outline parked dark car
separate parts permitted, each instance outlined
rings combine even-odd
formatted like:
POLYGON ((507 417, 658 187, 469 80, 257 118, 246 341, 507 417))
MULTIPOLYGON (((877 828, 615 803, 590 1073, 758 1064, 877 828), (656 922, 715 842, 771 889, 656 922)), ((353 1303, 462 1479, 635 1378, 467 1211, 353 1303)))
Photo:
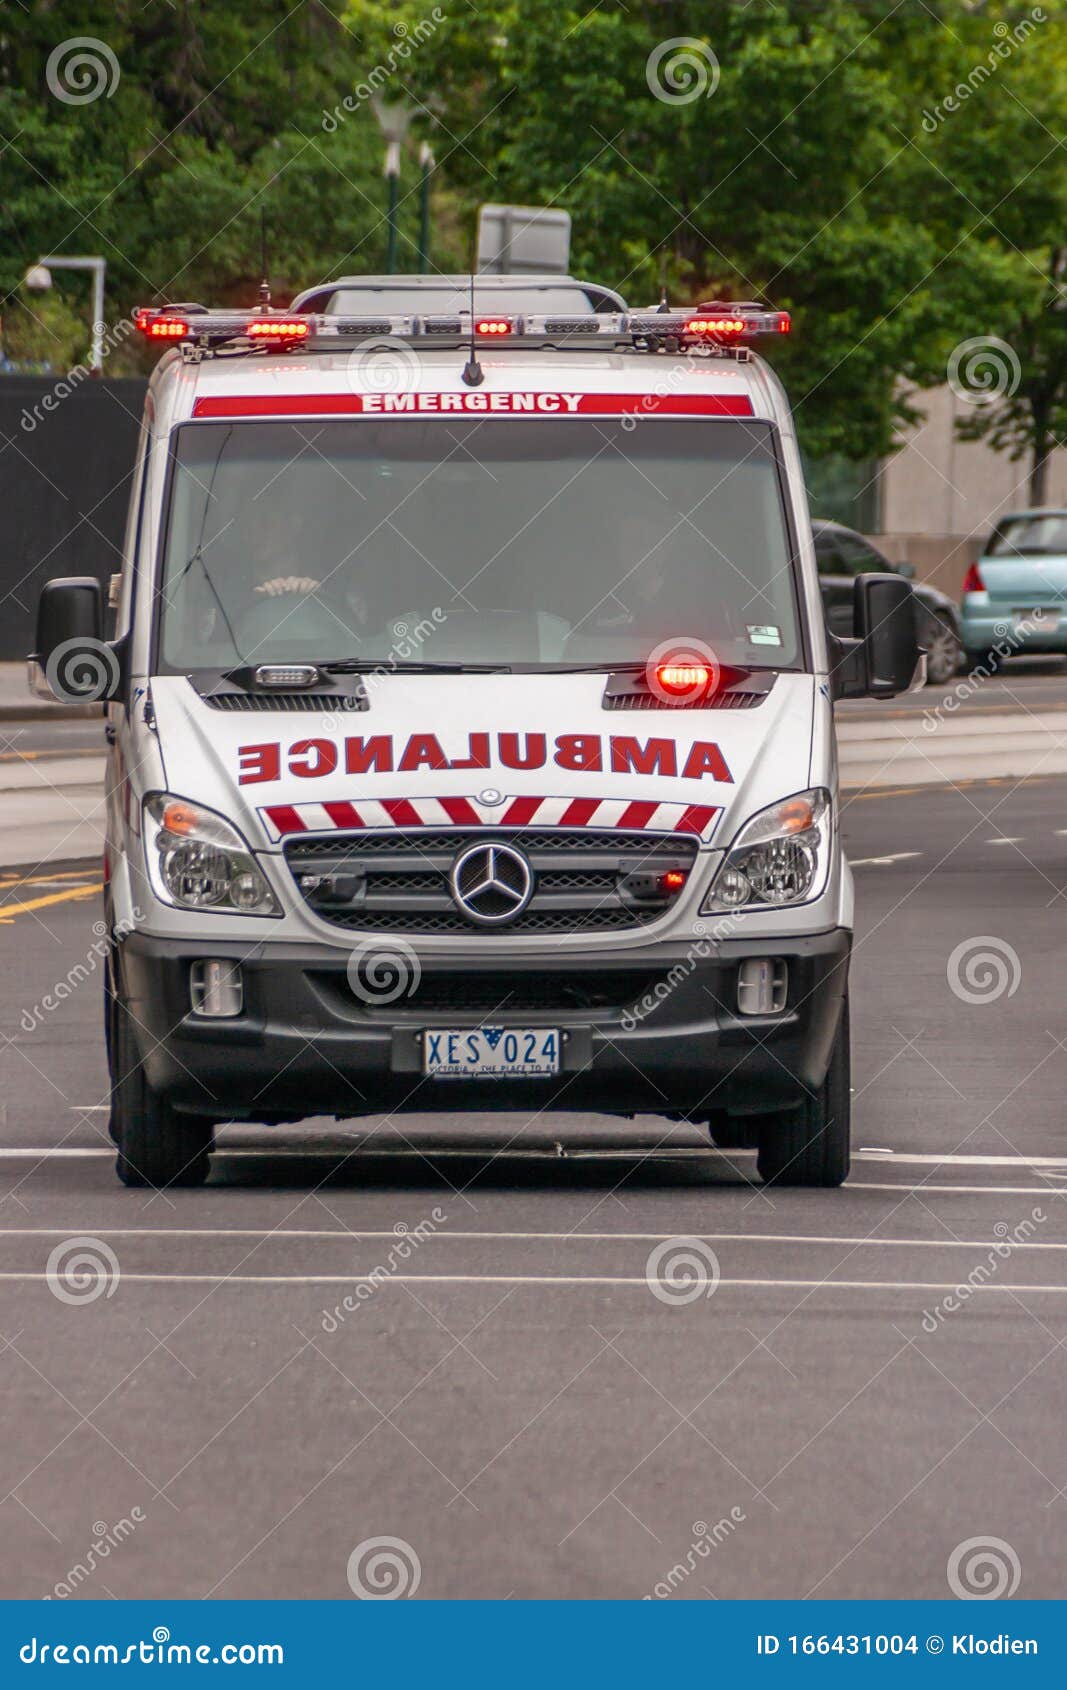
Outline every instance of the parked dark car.
MULTIPOLYGON (((856 575, 872 571, 896 573, 911 579, 915 572, 910 564, 891 562, 856 531, 832 521, 814 520, 812 525, 821 590, 828 627, 832 633, 849 638, 853 633, 853 580, 856 575)), ((960 670, 963 656, 958 613, 954 600, 928 584, 915 582, 914 592, 919 612, 919 640, 927 651, 927 679, 930 684, 945 684, 960 670)))

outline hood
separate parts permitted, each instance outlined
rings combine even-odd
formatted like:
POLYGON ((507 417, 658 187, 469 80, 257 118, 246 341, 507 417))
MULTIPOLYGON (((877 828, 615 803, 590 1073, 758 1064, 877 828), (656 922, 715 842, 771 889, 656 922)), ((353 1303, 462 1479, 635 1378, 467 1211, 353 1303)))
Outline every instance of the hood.
POLYGON ((782 673, 760 703, 745 708, 604 709, 605 675, 459 675, 373 677, 367 711, 271 709, 217 710, 203 701, 185 677, 154 678, 152 694, 169 791, 226 815, 256 849, 277 849, 292 834, 397 826, 553 825, 639 828, 654 833, 686 832, 709 844, 724 844, 753 812, 811 784, 814 677, 782 673))

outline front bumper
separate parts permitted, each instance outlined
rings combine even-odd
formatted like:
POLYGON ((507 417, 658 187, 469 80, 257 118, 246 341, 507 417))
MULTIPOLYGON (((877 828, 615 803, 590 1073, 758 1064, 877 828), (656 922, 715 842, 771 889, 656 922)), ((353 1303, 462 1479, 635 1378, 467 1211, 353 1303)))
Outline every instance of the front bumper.
POLYGON ((806 936, 650 946, 625 958, 607 947, 540 965, 424 957, 416 989, 388 1003, 363 1002, 349 984, 344 959, 334 947, 157 939, 133 932, 119 945, 120 976, 149 1083, 180 1108, 222 1120, 283 1121, 321 1114, 346 1117, 395 1111, 557 1109, 611 1113, 681 1114, 701 1119, 778 1110, 795 1104, 825 1076, 846 990, 851 934, 841 927, 806 936), (421 1074, 421 1029, 488 1025, 561 1028, 561 1072, 548 1080, 438 1080, 421 1074), (240 962, 244 984, 244 1010, 233 1019, 209 1019, 190 1011, 189 964, 206 956, 240 962), (771 956, 787 961, 788 989, 784 1010, 774 1015, 741 1015, 737 1009, 737 969, 746 958, 771 956))

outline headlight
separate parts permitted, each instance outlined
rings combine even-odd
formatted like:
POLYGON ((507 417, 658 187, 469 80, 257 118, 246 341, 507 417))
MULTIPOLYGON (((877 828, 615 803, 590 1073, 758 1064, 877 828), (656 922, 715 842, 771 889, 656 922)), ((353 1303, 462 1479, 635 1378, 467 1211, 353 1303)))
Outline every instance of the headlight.
POLYGON ((794 795, 757 814, 743 828, 723 860, 701 913, 774 908, 806 902, 819 895, 825 886, 829 868, 832 825, 832 804, 828 790, 817 788, 794 795))
POLYGON ((165 793, 152 795, 145 801, 144 826, 146 856, 153 888, 162 901, 181 908, 276 917, 283 913, 244 840, 233 826, 221 816, 194 803, 165 793))

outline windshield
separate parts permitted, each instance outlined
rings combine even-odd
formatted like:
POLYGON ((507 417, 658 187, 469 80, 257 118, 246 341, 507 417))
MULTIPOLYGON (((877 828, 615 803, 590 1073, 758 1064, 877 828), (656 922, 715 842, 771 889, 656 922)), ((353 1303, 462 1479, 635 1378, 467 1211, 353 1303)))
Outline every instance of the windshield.
POLYGON ((622 419, 458 418, 187 424, 176 431, 160 609, 160 660, 165 673, 273 662, 330 661, 604 665, 645 660, 661 642, 700 639, 725 663, 782 668, 799 663, 799 645, 789 548, 771 430, 734 421, 642 420, 628 433, 622 419))
POLYGON ((985 555, 999 557, 1043 555, 1056 556, 1067 555, 1067 511, 1039 515, 1008 521, 1000 525, 993 533, 985 555))

